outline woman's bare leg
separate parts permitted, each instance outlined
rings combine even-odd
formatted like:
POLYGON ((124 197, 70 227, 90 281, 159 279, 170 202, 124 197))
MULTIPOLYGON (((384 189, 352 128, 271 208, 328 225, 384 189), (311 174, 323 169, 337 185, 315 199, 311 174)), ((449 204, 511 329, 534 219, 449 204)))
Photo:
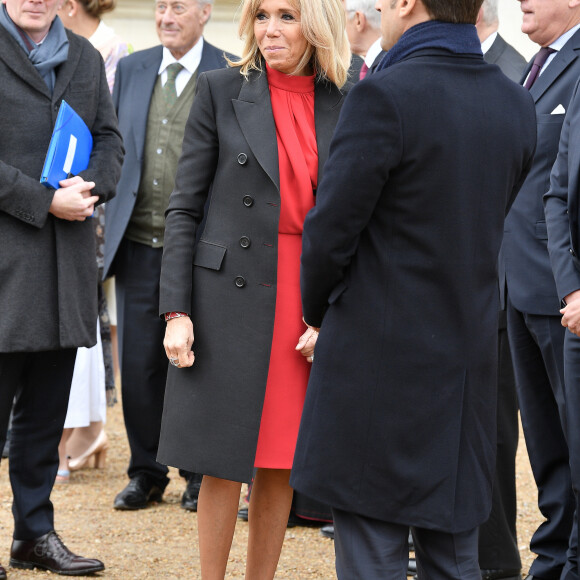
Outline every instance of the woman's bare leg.
POLYGON ((276 571, 284 539, 291 507, 293 491, 289 484, 290 470, 271 469, 259 468, 255 477, 251 492, 249 508, 249 535, 246 574, 246 580, 273 580, 276 571))
POLYGON ((220 580, 224 579, 235 528, 241 488, 241 483, 212 477, 204 475, 199 493, 198 508, 198 531, 202 580, 220 580))

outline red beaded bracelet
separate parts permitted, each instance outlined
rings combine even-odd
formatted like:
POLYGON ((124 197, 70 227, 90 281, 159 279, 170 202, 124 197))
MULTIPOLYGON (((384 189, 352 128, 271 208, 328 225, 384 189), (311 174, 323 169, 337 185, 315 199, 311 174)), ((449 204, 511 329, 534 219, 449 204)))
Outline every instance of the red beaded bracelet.
POLYGON ((174 318, 185 317, 190 316, 186 313, 182 312, 169 312, 164 314, 164 317, 166 322, 174 318))

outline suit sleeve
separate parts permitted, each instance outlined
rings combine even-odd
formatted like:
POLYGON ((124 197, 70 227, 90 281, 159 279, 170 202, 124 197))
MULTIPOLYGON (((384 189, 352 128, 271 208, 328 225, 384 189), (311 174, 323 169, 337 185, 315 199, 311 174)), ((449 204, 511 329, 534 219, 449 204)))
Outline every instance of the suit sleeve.
POLYGON ((320 326, 332 292, 344 279, 351 261, 356 251, 361 233, 366 227, 387 184, 390 171, 400 163, 403 144, 401 124, 395 100, 386 88, 372 78, 355 85, 345 100, 331 145, 329 159, 324 169, 324 175, 317 192, 316 206, 309 212, 305 221, 301 265, 301 287, 304 319, 307 323, 316 327, 320 326))
POLYGON ((196 234, 204 214, 204 206, 207 199, 217 165, 219 145, 215 114, 210 86, 206 74, 201 74, 198 80, 196 96, 186 125, 181 156, 178 165, 174 189, 171 195, 166 215, 166 223, 160 287, 160 314, 171 311, 189 312, 191 308, 191 288, 196 234))
MULTIPOLYGON (((569 145, 572 125, 572 136, 578 135, 574 129, 580 121, 580 96, 577 83, 563 126, 560 141, 558 154, 550 176, 550 188, 544 197, 544 203, 546 222, 548 233, 548 247, 559 298, 562 299, 573 291, 580 289, 580 273, 574 264, 571 253, 570 224, 568 212, 570 171, 578 172, 580 168, 570 166, 569 153, 569 145)), ((571 195, 578 195, 575 190, 571 195)))

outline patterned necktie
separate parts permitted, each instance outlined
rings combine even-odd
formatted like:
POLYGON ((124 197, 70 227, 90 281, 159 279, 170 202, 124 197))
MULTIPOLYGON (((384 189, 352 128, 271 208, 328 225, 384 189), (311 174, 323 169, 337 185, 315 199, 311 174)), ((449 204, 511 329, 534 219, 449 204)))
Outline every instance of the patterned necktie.
POLYGON ((167 75, 167 79, 163 87, 163 94, 166 105, 168 110, 171 109, 178 99, 175 84, 176 78, 180 71, 185 67, 178 63, 174 63, 170 65, 166 68, 167 75))
POLYGON ((530 89, 537 79, 542 68, 546 62, 550 54, 556 52, 555 49, 548 47, 542 47, 536 56, 534 60, 527 80, 524 86, 525 88, 530 89))
POLYGON ((363 63, 360 70, 359 76, 359 80, 363 80, 367 74, 369 70, 369 67, 363 61, 363 63))

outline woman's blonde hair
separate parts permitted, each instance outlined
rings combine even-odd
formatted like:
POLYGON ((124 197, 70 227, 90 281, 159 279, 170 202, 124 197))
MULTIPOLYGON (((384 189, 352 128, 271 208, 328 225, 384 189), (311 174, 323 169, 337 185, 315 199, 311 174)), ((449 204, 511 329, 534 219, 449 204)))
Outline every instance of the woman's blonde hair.
MULTIPOLYGON (((327 79, 341 88, 346 81, 351 55, 345 28, 345 16, 342 0, 289 0, 292 6, 300 12, 301 30, 309 46, 295 70, 300 70, 310 64, 314 69, 318 77, 327 79)), ((254 32, 255 19, 263 0, 243 0, 239 29, 240 38, 244 41, 243 55, 239 61, 229 61, 231 65, 241 67, 241 73, 246 77, 251 69, 262 71, 262 58, 254 32)))

